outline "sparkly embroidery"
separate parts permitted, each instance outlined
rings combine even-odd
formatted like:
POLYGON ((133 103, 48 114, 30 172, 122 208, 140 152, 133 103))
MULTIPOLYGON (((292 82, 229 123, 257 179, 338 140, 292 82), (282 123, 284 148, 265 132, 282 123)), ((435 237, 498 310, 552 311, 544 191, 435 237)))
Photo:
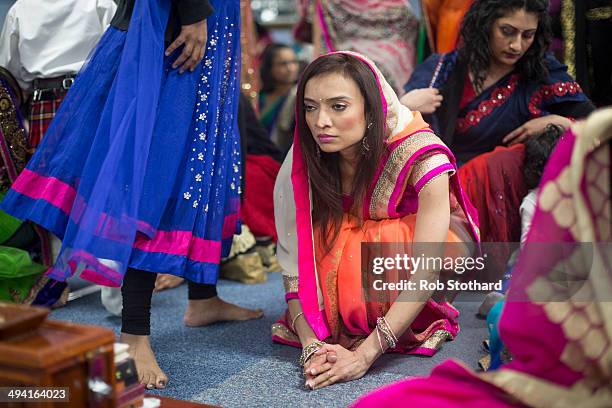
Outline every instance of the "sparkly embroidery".
POLYGON ((599 21, 612 19, 612 7, 597 7, 599 8, 594 8, 587 11, 586 16, 589 21, 599 21))
POLYGON ((25 130, 20 126, 17 115, 17 111, 11 101, 9 92, 0 83, 0 127, 4 136, 7 150, 0 149, 0 191, 7 191, 14 179, 23 169, 27 161, 27 146, 25 130), (4 157, 6 153, 9 157, 4 157))
POLYGON ((542 112, 541 105, 544 100, 549 99, 556 96, 559 97, 571 94, 582 93, 582 89, 578 83, 571 81, 566 82, 559 82, 554 84, 541 86, 532 96, 528 105, 530 113, 534 117, 540 116, 542 112))
MULTIPOLYGON (((426 158, 420 159, 413 163, 411 173, 408 182, 411 186, 416 186, 421 179, 427 174, 431 171, 441 166, 447 164, 451 164, 446 154, 441 153, 437 153, 426 158)), ((453 170, 448 170, 446 171, 439 174, 442 174, 453 170)))
POLYGON ((289 276, 283 275, 283 281, 286 294, 287 293, 293 293, 298 292, 298 277, 296 276, 289 276))
POLYGON ((369 209, 370 213, 370 218, 374 220, 388 218, 388 205, 392 194, 395 188, 401 172, 412 157, 414 153, 423 148, 432 145, 443 145, 438 137, 431 132, 424 131, 412 135, 408 137, 395 148, 389 157, 372 193, 372 197, 369 209))
POLYGON ((458 119, 457 124, 457 130, 459 133, 463 133, 479 123, 484 118, 491 114, 495 109, 503 105, 507 101, 509 96, 515 91, 518 81, 518 75, 515 74, 511 76, 507 85, 499 87, 493 90, 489 99, 481 102, 476 109, 469 112, 462 118, 458 119))
POLYGON ((449 331, 445 330, 438 330, 419 347, 421 347, 436 350, 438 350, 441 345, 445 342, 454 339, 452 335, 449 331))
POLYGON ((575 9, 574 0, 562 0, 561 5, 561 11, 560 16, 564 41, 564 62, 567 66, 567 71, 570 76, 576 77, 575 50, 576 27, 575 20, 575 9))
POLYGON ((440 176, 444 174, 449 174, 449 177, 455 174, 455 170, 453 169, 445 169, 445 170, 439 173, 434 176, 423 185, 418 191, 418 193, 423 190, 435 180, 440 176))
POLYGON ((211 209, 222 204, 225 189, 227 185, 239 194, 242 176, 239 170, 240 156, 239 140, 232 134, 231 127, 221 126, 221 122, 230 121, 236 112, 227 111, 226 96, 234 94, 236 84, 229 79, 239 77, 240 64, 235 64, 233 56, 226 52, 222 54, 218 51, 232 49, 233 37, 231 33, 224 34, 234 25, 225 23, 224 30, 214 29, 211 33, 205 57, 201 67, 200 81, 198 83, 193 142, 189 162, 191 166, 190 170, 193 175, 190 185, 183 187, 188 191, 183 193, 183 199, 191 201, 192 209, 202 208, 203 213, 207 213, 211 204, 211 209), (214 72, 222 79, 220 84, 213 84, 207 79, 213 77, 214 72), (219 107, 213 111, 209 108, 213 102, 219 107), (219 182, 225 173, 225 182, 219 182))
POLYGON ((299 342, 299 338, 284 325, 280 323, 274 323, 271 327, 271 333, 273 337, 278 337, 291 342, 299 342))

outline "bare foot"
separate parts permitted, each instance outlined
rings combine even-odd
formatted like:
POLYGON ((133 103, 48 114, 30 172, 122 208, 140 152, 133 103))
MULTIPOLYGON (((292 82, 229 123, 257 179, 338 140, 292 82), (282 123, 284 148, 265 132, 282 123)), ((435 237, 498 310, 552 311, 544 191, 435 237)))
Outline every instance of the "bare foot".
POLYGON ((240 321, 261 318, 264 312, 260 309, 254 310, 243 308, 239 306, 225 302, 217 296, 209 299, 197 300, 189 300, 187 308, 184 317, 184 322, 186 326, 192 327, 203 326, 222 321, 240 321))
POLYGON ((167 289, 170 289, 178 286, 184 282, 184 278, 169 274, 158 274, 156 279, 154 291, 157 292, 167 289))
POLYGON ((165 388, 168 382, 168 378, 159 366, 150 345, 149 336, 127 334, 121 332, 120 341, 129 345, 129 354, 135 361, 140 383, 145 385, 147 389, 161 389, 165 388))

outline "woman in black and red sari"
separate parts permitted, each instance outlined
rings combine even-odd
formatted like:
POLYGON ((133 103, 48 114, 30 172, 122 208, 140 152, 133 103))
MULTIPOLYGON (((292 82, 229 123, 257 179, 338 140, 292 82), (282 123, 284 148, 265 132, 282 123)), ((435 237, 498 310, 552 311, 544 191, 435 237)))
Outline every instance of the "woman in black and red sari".
MULTIPOLYGON (((551 122, 567 129, 573 119, 585 117, 595 108, 562 64, 547 52, 550 42, 551 34, 547 0, 476 0, 464 18, 461 30, 462 41, 458 50, 445 54, 435 54, 418 67, 405 87, 406 93, 400 100, 410 108, 426 114, 425 118, 457 157, 463 188, 478 211, 482 242, 518 242, 520 235, 520 218, 518 209, 522 198, 527 192, 522 176, 523 148, 522 142, 539 133, 551 122)), ((498 266, 503 266, 505 256, 500 257, 498 266)))

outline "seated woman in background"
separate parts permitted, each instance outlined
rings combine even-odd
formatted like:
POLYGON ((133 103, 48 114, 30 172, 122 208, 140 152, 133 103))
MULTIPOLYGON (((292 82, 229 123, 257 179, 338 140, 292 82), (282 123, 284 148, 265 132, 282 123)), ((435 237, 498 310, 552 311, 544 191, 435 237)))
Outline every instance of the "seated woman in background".
MULTIPOLYGON (((568 128, 572 119, 586 117, 594 108, 577 83, 568 75, 564 66, 547 53, 551 35, 547 0, 475 0, 465 17, 461 29, 462 43, 459 49, 450 53, 433 55, 416 69, 405 88, 407 92, 400 101, 410 108, 427 114, 426 119, 449 147, 461 166, 460 173, 464 190, 478 211, 482 242, 518 242, 520 238, 519 205, 527 191, 522 178, 523 146, 514 146, 543 131, 549 123, 568 128)), ((511 248, 498 248, 499 252, 488 258, 496 270, 503 270, 511 248)))
POLYGON ((298 79, 299 67, 299 62, 295 53, 291 47, 283 44, 273 43, 268 46, 263 54, 260 72, 262 88, 259 94, 259 100, 260 121, 267 130, 271 140, 285 153, 291 147, 294 124, 295 96, 295 85, 298 79))
POLYGON ((464 18, 461 30, 462 44, 458 50, 445 54, 434 54, 418 67, 405 87, 406 93, 400 101, 410 108, 432 116, 426 116, 433 129, 450 148, 461 164, 500 145, 513 145, 542 132, 548 123, 553 123, 568 128, 572 119, 586 117, 594 108, 579 86, 566 72, 566 68, 547 52, 551 36, 547 0, 476 0, 464 18))
MULTIPOLYGON (((432 356, 444 341, 452 339, 458 332, 458 311, 445 301, 434 302, 431 291, 413 291, 411 301, 402 301, 409 291, 387 291, 385 300, 367 301, 368 288, 362 284, 361 243, 407 243, 414 253, 436 256, 468 255, 478 238, 473 208, 461 192, 453 155, 418 114, 401 105, 395 93, 371 61, 358 54, 347 51, 323 55, 307 67, 298 86, 295 143, 279 172, 274 195, 279 261, 283 269, 288 309, 285 316, 272 327, 273 341, 303 348, 301 358, 307 386, 313 389, 362 377, 377 358, 386 351, 432 356), (424 243, 456 242, 457 252, 424 243)), ((418 268, 410 280, 436 281, 439 271, 418 268)))

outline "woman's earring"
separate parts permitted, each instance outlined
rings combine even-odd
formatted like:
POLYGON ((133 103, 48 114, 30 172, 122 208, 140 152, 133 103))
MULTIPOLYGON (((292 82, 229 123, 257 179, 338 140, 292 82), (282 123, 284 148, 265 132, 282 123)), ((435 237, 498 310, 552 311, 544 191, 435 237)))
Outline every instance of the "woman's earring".
POLYGON ((370 147, 366 136, 365 135, 362 139, 362 143, 363 153, 365 156, 370 151, 370 147))
POLYGON ((373 122, 371 122, 367 125, 367 129, 371 129, 373 125, 373 122))

